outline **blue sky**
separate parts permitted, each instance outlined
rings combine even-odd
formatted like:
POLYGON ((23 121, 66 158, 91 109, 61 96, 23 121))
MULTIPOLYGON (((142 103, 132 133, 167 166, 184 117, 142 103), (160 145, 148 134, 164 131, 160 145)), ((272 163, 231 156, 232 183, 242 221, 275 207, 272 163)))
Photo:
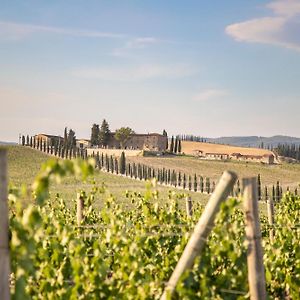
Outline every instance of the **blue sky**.
POLYGON ((161 132, 165 128, 170 134, 189 133, 210 137, 238 135, 257 135, 270 136, 276 134, 299 136, 300 86, 300 0, 252 1, 229 0, 225 1, 127 1, 75 0, 55 1, 29 0, 23 1, 1 0, 0 19, 0 140, 16 141, 19 133, 34 134, 38 132, 62 134, 65 126, 73 128, 78 137, 89 137, 92 123, 101 123, 103 117, 107 119, 113 130, 122 126, 130 126, 137 132, 161 132))

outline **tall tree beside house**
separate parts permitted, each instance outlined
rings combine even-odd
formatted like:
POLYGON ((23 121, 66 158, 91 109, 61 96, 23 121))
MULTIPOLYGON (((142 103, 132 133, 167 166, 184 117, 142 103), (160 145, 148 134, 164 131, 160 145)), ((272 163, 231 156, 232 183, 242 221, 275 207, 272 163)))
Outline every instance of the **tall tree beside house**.
POLYGON ((168 149, 168 135, 166 130, 164 128, 162 135, 166 137, 167 139, 166 149, 168 149))
POLYGON ((31 135, 30 140, 30 147, 33 147, 33 140, 31 135))
POLYGON ((67 147, 70 148, 70 149, 75 147, 76 145, 76 140, 75 131, 74 131, 71 129, 70 129, 68 134, 67 137, 67 147))
POLYGON ((108 143, 110 135, 109 125, 107 121, 104 118, 103 120, 100 128, 99 135, 99 145, 101 145, 105 147, 109 144, 108 143))
POLYGON ((29 146, 29 135, 27 135, 26 138, 26 146, 29 146))
POLYGON ((91 130, 91 144, 92 146, 96 146, 100 144, 100 132, 99 125, 97 124, 93 124, 91 130))
POLYGON ((120 157, 119 166, 119 170, 121 174, 125 174, 126 166, 126 160, 124 151, 123 150, 120 157))
POLYGON ((121 148, 124 149, 126 143, 130 137, 130 135, 135 133, 131 128, 127 127, 121 127, 120 129, 116 130, 115 135, 115 139, 119 141, 120 143, 121 148))
POLYGON ((173 153, 174 151, 174 138, 172 135, 171 139, 170 148, 170 152, 173 153))

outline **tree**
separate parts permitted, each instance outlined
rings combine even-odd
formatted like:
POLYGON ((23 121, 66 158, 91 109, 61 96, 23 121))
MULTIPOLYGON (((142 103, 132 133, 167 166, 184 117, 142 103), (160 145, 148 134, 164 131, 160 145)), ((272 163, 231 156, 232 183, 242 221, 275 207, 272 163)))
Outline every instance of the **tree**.
POLYGON ((167 139, 166 149, 168 149, 168 135, 166 130, 164 128, 163 133, 163 137, 164 135, 167 139))
POLYGON ((25 146, 25 137, 26 136, 22 135, 22 146, 25 146))
POLYGON ((126 166, 126 160, 124 150, 121 154, 119 164, 119 171, 121 174, 125 174, 126 166))
POLYGON ((179 154, 180 152, 181 154, 181 139, 179 139, 178 142, 178 150, 177 148, 179 154))
POLYGON ((119 141, 120 143, 121 148, 124 149, 125 145, 125 144, 128 140, 131 134, 134 134, 134 132, 131 128, 127 127, 121 127, 120 129, 116 130, 115 135, 115 139, 119 141))
POLYGON ((64 132, 64 142, 63 142, 65 149, 67 147, 68 141, 67 127, 65 127, 64 132))
POLYGON ((100 132, 99 125, 97 124, 93 124, 91 130, 91 144, 92 146, 99 145, 100 143, 99 139, 100 137, 100 132))
POLYGON ((74 131, 71 129, 70 129, 68 134, 67 137, 67 147, 72 148, 76 146, 76 140, 75 131, 74 131))
POLYGON ((173 153, 174 151, 174 138, 172 135, 171 139, 170 148, 170 152, 173 153))
POLYGON ((176 154, 178 150, 178 139, 176 136, 174 146, 174 153, 176 154))
POLYGON ((109 126, 108 122, 104 119, 103 120, 100 128, 99 135, 99 144, 105 147, 107 146, 109 140, 110 134, 109 126))

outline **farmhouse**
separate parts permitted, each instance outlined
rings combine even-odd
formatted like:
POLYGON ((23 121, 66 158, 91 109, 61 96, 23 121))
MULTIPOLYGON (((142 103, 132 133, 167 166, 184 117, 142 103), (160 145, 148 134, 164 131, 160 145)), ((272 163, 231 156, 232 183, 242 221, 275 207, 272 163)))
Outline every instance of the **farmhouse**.
POLYGON ((83 149, 91 147, 91 143, 90 140, 86 139, 76 139, 76 147, 83 149))
MULTIPOLYGON (((125 149, 134 150, 140 150, 157 151, 161 152, 166 150, 167 146, 167 137, 163 135, 156 133, 150 133, 148 134, 131 134, 127 141, 125 141, 124 146, 125 149)), ((108 141, 107 148, 121 149, 120 143, 115 137, 115 133, 111 133, 108 141)))
POLYGON ((60 136, 45 134, 41 133, 43 134, 38 134, 34 136, 35 141, 36 140, 40 140, 44 143, 51 144, 61 142, 63 142, 63 138, 60 136))

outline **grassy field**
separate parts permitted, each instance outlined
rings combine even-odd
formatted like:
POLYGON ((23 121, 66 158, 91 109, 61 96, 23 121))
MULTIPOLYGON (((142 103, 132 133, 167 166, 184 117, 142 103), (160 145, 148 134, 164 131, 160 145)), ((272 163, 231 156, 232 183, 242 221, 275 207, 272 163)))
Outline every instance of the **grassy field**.
POLYGON ((230 170, 236 172, 240 178, 261 174, 262 183, 270 186, 278 181, 285 187, 295 187, 299 186, 300 180, 300 164, 265 165, 264 164, 247 162, 231 161, 230 162, 222 161, 202 160, 194 157, 184 156, 174 156, 172 157, 133 157, 127 158, 127 161, 138 163, 140 163, 157 168, 161 168, 163 167, 172 169, 189 174, 196 174, 209 177, 216 182, 224 170, 230 170))
POLYGON ((243 147, 242 147, 227 145, 208 143, 197 142, 187 141, 182 141, 181 146, 182 144, 182 152, 188 155, 190 154, 193 155, 195 150, 201 150, 206 153, 222 153, 230 155, 233 153, 239 153, 243 155, 257 155, 272 154, 271 150, 255 148, 243 147))
MULTIPOLYGON (((145 182, 114 175, 96 170, 93 178, 90 178, 90 181, 84 183, 72 177, 66 177, 61 184, 53 183, 51 190, 53 194, 58 193, 67 199, 75 199, 77 191, 83 189, 89 192, 94 184, 90 183, 94 180, 100 186, 105 185, 105 193, 96 197, 96 205, 100 206, 106 198, 113 194, 120 203, 126 203, 128 200, 125 195, 126 191, 130 191, 141 192, 145 191, 145 182)), ((8 164, 9 182, 14 185, 19 186, 23 183, 30 186, 41 168, 41 164, 52 158, 41 152, 27 147, 14 146, 3 147, 8 150, 8 164)), ((156 187, 162 199, 167 199, 170 191, 179 191, 172 188, 161 186, 156 187)), ((199 201, 204 204, 208 199, 207 195, 203 195, 198 193, 190 192, 189 193, 194 201, 199 201)))

